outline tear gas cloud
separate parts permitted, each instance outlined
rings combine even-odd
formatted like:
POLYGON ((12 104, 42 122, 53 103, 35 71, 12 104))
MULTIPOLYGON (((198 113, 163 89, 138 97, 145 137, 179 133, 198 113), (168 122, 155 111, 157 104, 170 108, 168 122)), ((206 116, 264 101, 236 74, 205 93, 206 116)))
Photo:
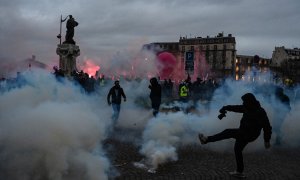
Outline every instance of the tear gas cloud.
MULTIPOLYGON (((207 110, 203 103, 198 102, 197 107, 197 111, 202 112, 200 115, 194 114, 183 114, 182 112, 165 114, 161 113, 157 118, 150 119, 144 130, 143 137, 143 144, 140 152, 146 156, 145 163, 148 164, 149 168, 157 168, 159 164, 169 161, 175 161, 178 159, 176 151, 180 145, 181 146, 188 144, 199 144, 198 135, 199 132, 204 133, 206 135, 212 135, 220 132, 227 128, 238 128, 242 114, 236 113, 228 112, 225 118, 220 121, 217 117, 220 108, 225 105, 237 105, 242 104, 241 96, 246 93, 250 92, 254 94, 260 102, 262 106, 267 112, 271 125, 274 126, 282 121, 276 117, 285 117, 280 128, 282 132, 283 144, 289 146, 299 146, 299 133, 300 123, 297 119, 299 116, 299 107, 300 102, 291 98, 292 110, 286 116, 284 115, 286 107, 275 99, 275 89, 273 85, 269 84, 250 83, 245 81, 235 81, 228 79, 221 87, 216 90, 207 110)), ((226 140, 208 144, 203 147, 216 151, 232 151, 234 140, 226 140)), ((251 143, 246 147, 245 152, 254 151, 259 151, 264 149, 262 134, 256 141, 251 143)), ((274 128, 271 143, 274 143, 275 139, 279 132, 274 128)))
MULTIPOLYGON (((1 151, 0 149, 2 175, 12 179, 31 179, 35 178, 64 179, 70 178, 75 179, 108 179, 107 173, 111 167, 109 158, 105 156, 102 143, 109 135, 107 130, 113 125, 111 119, 112 109, 107 105, 106 100, 107 92, 114 82, 108 82, 107 86, 101 87, 94 95, 88 95, 70 81, 58 82, 49 72, 35 71, 24 72, 23 75, 27 83, 19 88, 1 91, 0 100, 0 127, 1 151)), ((131 136, 122 131, 117 136, 120 140, 136 142, 140 147, 140 153, 144 155, 147 166, 155 169, 160 164, 178 159, 177 152, 178 147, 190 144, 200 144, 197 136, 199 132, 209 135, 217 133, 225 129, 238 127, 241 114, 228 112, 225 118, 220 121, 217 117, 219 109, 224 105, 242 103, 241 96, 248 92, 254 93, 268 114, 271 124, 274 124, 277 116, 282 112, 276 108, 282 108, 275 99, 273 86, 268 84, 260 84, 243 81, 234 81, 228 78, 222 86, 215 90, 213 98, 208 104, 204 102, 197 102, 196 113, 171 112, 167 113, 161 112, 157 118, 153 118, 150 106, 148 80, 144 79, 140 81, 126 81, 121 79, 120 84, 124 90, 128 101, 122 102, 120 116, 116 124, 118 128, 139 132, 143 136, 131 136)), ((300 138, 299 134, 300 124, 298 120, 300 109, 300 101, 295 101, 290 94, 292 109, 285 119, 281 128, 284 143, 290 146, 299 146, 300 138)), ((203 147, 218 151, 232 151, 233 140, 226 140, 209 144, 203 147)), ((248 145, 246 151, 258 151, 263 149, 263 140, 261 135, 258 140, 248 145)), ((272 137, 272 144, 276 136, 276 131, 272 137)))
MULTIPOLYGON (((10 87, 8 82, 5 81, 1 82, 0 99, 0 118, 1 128, 0 132, 1 146, 0 155, 3 160, 0 164, 1 168, 1 176, 10 179, 30 179, 34 178, 41 179, 108 179, 108 171, 111 167, 109 159, 105 156, 105 152, 102 147, 102 141, 106 139, 113 123, 111 120, 112 109, 107 104, 106 96, 113 82, 109 80, 107 86, 101 87, 95 94, 91 95, 86 94, 84 90, 73 82, 68 80, 56 80, 55 76, 50 73, 43 70, 35 69, 21 73, 22 82, 16 87, 10 87)), ((144 129, 146 123, 151 115, 151 110, 135 104, 148 104, 148 101, 136 102, 136 97, 143 99, 148 99, 148 92, 143 88, 148 86, 148 80, 139 81, 121 81, 121 85, 124 89, 128 98, 127 102, 123 104, 121 115, 116 125, 118 127, 139 131, 144 129)), ((121 136, 125 141, 135 141, 137 137, 121 136)))
POLYGON ((1 144, 0 156, 2 160, 0 164, 1 168, 1 177, 8 179, 64 179, 68 178, 77 179, 107 179, 106 171, 109 167, 109 161, 103 154, 101 142, 106 137, 105 130, 110 122, 110 118, 108 113, 102 113, 107 109, 90 97, 83 95, 79 88, 69 81, 59 82, 48 72, 40 71, 24 72, 23 77, 26 84, 19 88, 16 88, 2 92, 0 98, 0 118, 1 128, 0 132, 1 144))

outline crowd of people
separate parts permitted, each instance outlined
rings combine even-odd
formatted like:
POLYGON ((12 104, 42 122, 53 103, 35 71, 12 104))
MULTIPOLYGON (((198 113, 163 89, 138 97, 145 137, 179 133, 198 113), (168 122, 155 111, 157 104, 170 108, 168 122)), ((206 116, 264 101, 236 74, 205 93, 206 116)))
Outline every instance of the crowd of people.
MULTIPOLYGON (((94 92, 97 85, 99 85, 103 79, 104 78, 99 78, 96 80, 93 75, 90 77, 88 73, 83 72, 83 70, 82 70, 79 72, 78 72, 74 70, 71 74, 69 78, 75 82, 75 83, 80 85, 85 91, 85 92, 90 93, 94 92)), ((62 81, 63 80, 65 76, 64 72, 56 67, 54 67, 54 74, 58 81, 62 81)))
MULTIPOLYGON (((188 76, 187 79, 181 81, 181 82, 177 83, 173 80, 169 79, 165 79, 164 81, 160 81, 159 76, 157 79, 157 83, 161 85, 161 95, 164 102, 169 102, 175 100, 185 101, 194 100, 192 101, 205 100, 210 101, 212 97, 214 90, 219 87, 219 84, 215 81, 211 79, 207 80, 203 80, 198 77, 196 81, 192 82, 190 76, 188 76)), ((80 72, 74 71, 71 74, 71 79, 75 81, 75 83, 79 84, 86 92, 91 93, 95 91, 99 86, 103 85, 111 79, 106 79, 104 75, 96 79, 94 76, 90 76, 86 73, 81 70, 80 72)), ((60 82, 65 76, 64 72, 56 67, 54 67, 54 75, 60 82)))
POLYGON ((180 83, 176 84, 170 79, 168 80, 165 79, 163 83, 162 84, 162 94, 163 98, 169 100, 178 99, 185 102, 191 100, 196 101, 201 100, 205 100, 210 101, 212 97, 214 90, 218 88, 219 84, 214 80, 213 79, 203 80, 201 78, 197 78, 197 80, 193 82, 192 82, 190 77, 188 75, 187 79, 181 81, 180 83))

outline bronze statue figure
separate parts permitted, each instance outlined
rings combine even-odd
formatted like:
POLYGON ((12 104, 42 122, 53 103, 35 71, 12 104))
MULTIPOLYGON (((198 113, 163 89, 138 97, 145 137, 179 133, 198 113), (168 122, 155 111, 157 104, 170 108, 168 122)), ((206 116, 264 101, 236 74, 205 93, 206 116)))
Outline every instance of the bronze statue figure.
POLYGON ((72 15, 69 15, 69 18, 66 24, 67 31, 66 32, 65 41, 62 43, 67 44, 76 44, 76 43, 73 38, 74 36, 74 29, 77 25, 78 27, 78 22, 76 22, 72 15))

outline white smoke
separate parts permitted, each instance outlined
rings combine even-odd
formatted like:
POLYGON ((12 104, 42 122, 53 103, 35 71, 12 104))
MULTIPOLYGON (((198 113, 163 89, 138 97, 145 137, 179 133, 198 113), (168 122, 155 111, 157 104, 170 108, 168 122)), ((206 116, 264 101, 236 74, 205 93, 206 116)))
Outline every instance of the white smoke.
MULTIPOLYGON (((241 81, 226 80, 224 84, 214 92, 212 100, 207 105, 203 102, 197 102, 196 112, 186 114, 182 112, 160 112, 157 118, 153 118, 149 96, 150 90, 148 89, 149 81, 145 79, 138 81, 127 81, 121 78, 120 83, 127 97, 127 102, 122 102, 120 116, 116 124, 112 124, 111 118, 112 108, 106 104, 106 97, 109 89, 114 85, 110 80, 107 85, 99 88, 95 95, 88 96, 70 81, 57 82, 54 77, 47 72, 24 73, 27 85, 4 92, 0 96, 0 138, 1 142, 0 156, 3 160, 0 164, 4 172, 15 172, 5 176, 14 179, 21 177, 28 179, 43 177, 51 179, 107 179, 110 164, 103 151, 101 143, 107 136, 107 131, 112 125, 129 131, 121 131, 116 137, 122 141, 130 141, 141 145, 140 153, 144 155, 147 166, 156 169, 160 164, 178 159, 177 148, 189 144, 199 144, 198 133, 203 133, 207 135, 212 135, 220 132, 227 128, 238 128, 242 114, 229 112, 222 120, 218 120, 219 109, 225 105, 234 105, 242 103, 241 96, 246 93, 253 92, 267 113, 272 125, 276 116, 280 113, 280 106, 274 97, 274 87, 269 84, 263 84, 241 81), (127 132, 138 132, 131 134, 127 132)), ((299 146, 299 124, 297 119, 300 108, 299 102, 291 101, 292 109, 282 124, 283 142, 292 146, 299 146)), ((208 144, 202 147, 218 151, 232 151, 234 140, 225 140, 208 144)), ((263 150, 263 139, 261 134, 259 139, 246 147, 245 152, 263 150)), ((277 133, 273 133, 272 144, 277 133)))
POLYGON ((287 116, 283 124, 281 129, 283 133, 283 139, 286 144, 292 147, 295 147, 300 146, 300 134, 299 136, 300 128, 300 123, 299 119, 300 113, 300 101, 298 101, 294 103, 290 112, 287 116))
POLYGON ((99 111, 98 102, 93 98, 86 96, 81 93, 79 88, 69 81, 61 82, 56 81, 53 75, 48 72, 40 71, 33 71, 22 74, 26 83, 22 87, 13 89, 2 93, 0 97, 0 135, 1 143, 0 156, 2 160, 0 164, 3 173, 1 176, 7 179, 50 179, 61 180, 69 178, 76 179, 107 179, 107 172, 109 165, 109 161, 103 154, 101 143, 106 137, 106 128, 110 122, 109 116, 103 111, 99 111))
MULTIPOLYGON (((146 157, 145 162, 148 166, 150 168, 156 169, 159 165, 168 161, 175 161, 178 159, 177 152, 178 147, 188 144, 200 144, 197 134, 201 132, 207 135, 213 135, 222 131, 228 128, 238 128, 242 114, 238 113, 228 112, 225 118, 220 121, 217 117, 220 108, 225 105, 237 105, 242 104, 241 96, 248 92, 253 93, 260 102, 262 106, 266 111, 270 120, 271 126, 272 126, 279 120, 274 117, 280 116, 283 112, 284 106, 275 99, 275 87, 267 83, 257 83, 242 81, 235 81, 228 79, 221 87, 216 90, 207 110, 204 110, 206 105, 200 102, 197 103, 197 111, 201 113, 193 113, 185 114, 181 112, 175 113, 160 113, 158 117, 150 119, 143 134, 143 143, 140 152, 146 157)), ((297 120, 299 113, 300 104, 296 104, 284 121, 283 128, 283 135, 284 139, 282 143, 286 143, 298 146, 299 142, 298 134, 300 125, 297 120)), ((225 140, 223 141, 208 144, 202 147, 211 149, 215 151, 232 151, 234 140, 225 140)), ((245 152, 254 151, 260 151, 264 149, 263 140, 263 131, 257 141, 251 143, 246 147, 245 152)), ((277 135, 274 131, 271 141, 273 145, 277 135)))

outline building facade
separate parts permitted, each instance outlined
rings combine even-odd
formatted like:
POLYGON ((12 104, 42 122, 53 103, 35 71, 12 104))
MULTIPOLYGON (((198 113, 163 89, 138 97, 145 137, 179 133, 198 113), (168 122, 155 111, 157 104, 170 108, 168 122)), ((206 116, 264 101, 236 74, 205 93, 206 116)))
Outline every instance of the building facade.
POLYGON ((282 63, 284 63, 284 61, 289 60, 300 59, 300 50, 299 48, 289 49, 283 46, 281 47, 275 47, 275 49, 272 54, 272 60, 271 67, 277 67, 277 68, 281 67, 282 63))
POLYGON ((284 80, 286 79, 290 79, 294 82, 300 82, 300 48, 296 48, 290 49, 283 46, 281 47, 275 47, 275 48, 272 54, 272 62, 270 66, 271 66, 272 70, 279 74, 284 80))
POLYGON ((235 37, 232 36, 232 34, 228 34, 228 36, 224 36, 223 33, 219 33, 216 37, 196 37, 192 38, 184 37, 180 37, 179 42, 155 42, 150 44, 144 45, 144 49, 154 50, 157 53, 167 51, 171 53, 176 57, 177 61, 177 70, 195 77, 211 76, 215 78, 222 77, 228 75, 233 75, 235 69, 236 51, 236 44, 235 37))
POLYGON ((248 72, 254 72, 265 73, 269 71, 269 68, 271 63, 271 59, 259 57, 258 55, 253 56, 243 55, 238 55, 237 54, 235 64, 236 62, 235 73, 235 79, 238 80, 248 78, 253 79, 253 77, 245 77, 245 73, 248 72))

